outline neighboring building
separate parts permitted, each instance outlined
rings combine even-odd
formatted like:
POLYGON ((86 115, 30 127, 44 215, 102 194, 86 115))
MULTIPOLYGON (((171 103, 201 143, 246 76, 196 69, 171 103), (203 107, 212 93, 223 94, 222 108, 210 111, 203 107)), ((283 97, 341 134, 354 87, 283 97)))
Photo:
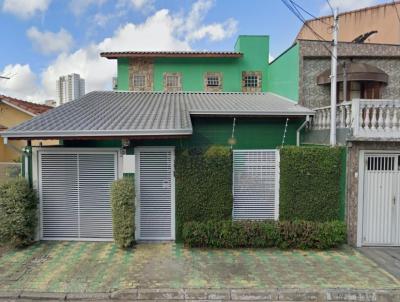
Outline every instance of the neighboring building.
POLYGON ((70 101, 77 99, 81 97, 85 94, 85 80, 81 78, 79 74, 72 73, 74 74, 64 75, 66 76, 60 76, 56 83, 58 101, 58 105, 61 105, 70 101))
POLYGON ((204 52, 192 51, 184 52, 180 51, 162 52, 110 52, 100 53, 104 57, 117 60, 118 75, 117 80, 117 90, 124 91, 196 91, 219 92, 256 92, 267 91, 267 84, 266 77, 268 70, 269 36, 239 36, 235 45, 234 51, 212 52, 204 52))
POLYGON ((57 102, 54 100, 45 100, 44 104, 47 106, 54 107, 58 106, 57 105, 57 102))
MULTIPOLYGON (((400 44, 400 2, 397 1, 351 11, 339 14, 339 31, 338 40, 342 42, 353 42, 357 37, 359 42, 369 43, 396 44, 400 44), (376 34, 372 32, 377 31, 376 34)), ((317 40, 324 39, 331 42, 332 38, 331 28, 333 21, 333 16, 326 16, 306 21, 306 25, 303 25, 295 40, 317 40), (320 37, 317 38, 310 28, 314 30, 320 37)))
MULTIPOLYGON (((3 132, 9 129, 45 112, 52 108, 48 106, 24 101, 6 96, 0 94, 0 131, 3 132)), ((25 147, 27 142, 24 140, 19 140, 11 143, 16 148, 9 147, 5 146, 3 140, 0 140, 0 163, 20 161, 21 159, 21 153, 15 150, 15 148, 20 150, 25 147)), ((34 141, 32 145, 39 145, 40 141, 34 141)), ((51 144, 54 144, 54 141, 50 141, 51 144)))
MULTIPOLYGON (((366 245, 375 245, 396 246, 400 245, 400 230, 398 223, 400 216, 400 194, 398 187, 400 176, 400 45, 384 44, 363 44, 344 42, 338 44, 338 61, 336 127, 338 144, 347 147, 347 178, 346 217, 348 228, 349 243, 359 246, 366 245)), ((288 97, 302 105, 315 110, 315 115, 301 140, 303 144, 314 144, 329 145, 331 108, 330 107, 330 93, 331 55, 329 51, 330 43, 321 41, 297 40, 295 44, 274 60, 270 65, 268 77, 269 88, 273 92, 288 97)))

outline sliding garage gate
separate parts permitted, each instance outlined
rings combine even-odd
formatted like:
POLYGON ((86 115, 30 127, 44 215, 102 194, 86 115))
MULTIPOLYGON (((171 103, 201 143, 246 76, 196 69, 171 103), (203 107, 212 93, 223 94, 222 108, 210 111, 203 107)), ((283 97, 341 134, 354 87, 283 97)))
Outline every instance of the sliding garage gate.
POLYGON ((117 152, 81 152, 39 151, 39 187, 41 203, 41 237, 45 240, 112 240, 112 224, 110 200, 110 190, 112 182, 117 178, 117 152))
POLYGON ((268 220, 278 219, 279 213, 279 150, 234 150, 233 155, 233 195, 234 199, 233 210, 233 218, 236 220, 268 220))
POLYGON ((363 192, 361 201, 363 206, 362 245, 383 245, 400 246, 400 207, 399 203, 400 195, 400 170, 399 165, 400 153, 385 153, 381 154, 373 153, 364 153, 364 159, 363 192))

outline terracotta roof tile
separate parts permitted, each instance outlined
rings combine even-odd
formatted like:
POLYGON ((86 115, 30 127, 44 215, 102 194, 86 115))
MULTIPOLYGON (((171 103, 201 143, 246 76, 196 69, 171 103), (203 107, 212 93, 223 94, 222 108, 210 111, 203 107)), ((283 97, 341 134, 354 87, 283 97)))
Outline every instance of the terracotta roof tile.
POLYGON ((37 115, 45 112, 48 110, 53 108, 53 107, 42 104, 38 104, 30 102, 25 101, 18 99, 2 95, 0 95, 0 102, 4 101, 13 105, 21 109, 29 112, 35 115, 37 115))

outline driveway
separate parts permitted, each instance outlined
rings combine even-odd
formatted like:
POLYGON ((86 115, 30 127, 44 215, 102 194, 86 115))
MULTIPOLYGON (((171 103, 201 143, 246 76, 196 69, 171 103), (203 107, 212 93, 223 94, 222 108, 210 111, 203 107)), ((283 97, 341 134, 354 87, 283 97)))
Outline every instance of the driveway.
POLYGON ((26 249, 6 252, 0 258, 0 291, 22 290, 27 291, 58 292, 107 292, 129 288, 213 288, 217 289, 234 288, 328 288, 386 289, 400 288, 399 281, 379 267, 377 264, 355 250, 348 247, 339 250, 327 251, 284 251, 273 249, 243 249, 229 250, 207 249, 187 249, 179 244, 142 244, 129 251, 119 250, 113 243, 73 242, 48 242, 36 244, 26 249))
POLYGON ((374 261, 378 264, 397 278, 400 279, 400 247, 364 247, 359 249, 359 251, 374 261))

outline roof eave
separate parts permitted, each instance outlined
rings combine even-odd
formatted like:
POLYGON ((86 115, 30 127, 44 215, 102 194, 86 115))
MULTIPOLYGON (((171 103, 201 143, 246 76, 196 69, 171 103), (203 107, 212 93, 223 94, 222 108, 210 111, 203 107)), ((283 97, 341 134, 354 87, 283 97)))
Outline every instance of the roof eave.
POLYGON ((208 116, 206 115, 215 116, 225 116, 223 115, 232 116, 266 116, 264 117, 273 116, 302 116, 315 115, 315 111, 303 112, 305 111, 297 112, 291 112, 277 111, 273 112, 253 111, 205 111, 198 110, 194 111, 189 111, 190 115, 197 115, 208 116))
POLYGON ((108 59, 129 58, 239 58, 243 57, 243 53, 233 53, 219 54, 215 53, 215 54, 210 53, 210 54, 205 53, 191 54, 158 54, 154 53, 154 54, 150 53, 148 54, 130 53, 132 54, 126 53, 101 53, 100 56, 108 59))

